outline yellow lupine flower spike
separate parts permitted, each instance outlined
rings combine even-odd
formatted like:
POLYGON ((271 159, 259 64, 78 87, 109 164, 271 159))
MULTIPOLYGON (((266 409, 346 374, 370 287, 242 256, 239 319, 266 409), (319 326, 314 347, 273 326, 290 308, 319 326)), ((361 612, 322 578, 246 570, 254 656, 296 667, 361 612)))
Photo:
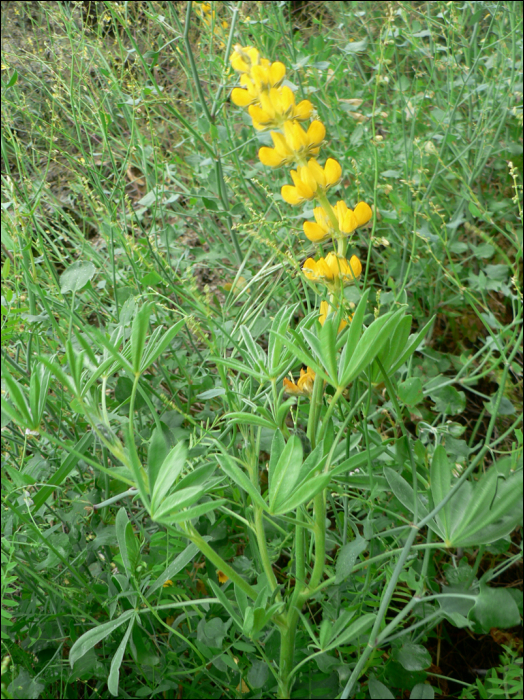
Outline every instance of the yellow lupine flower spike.
POLYGON ((338 256, 331 251, 325 258, 320 258, 317 262, 311 258, 306 259, 303 267, 303 271, 307 279, 315 282, 319 282, 328 284, 337 282, 341 280, 343 284, 349 284, 355 281, 360 275, 362 271, 362 266, 359 259, 355 256, 348 260, 338 256))
POLYGON ((313 211, 315 217, 316 223, 310 222, 304 222, 303 226, 306 237, 313 242, 319 242, 331 236, 339 237, 343 234, 347 235, 352 233, 357 228, 368 223, 372 216, 372 211, 368 204, 364 202, 359 202, 354 210, 349 209, 343 201, 338 201, 332 209, 337 219, 339 227, 339 231, 335 231, 332 226, 328 215, 323 207, 316 207, 313 211))
POLYGON ((258 156, 263 164, 273 167, 289 164, 302 160, 311 155, 317 155, 326 132, 323 123, 315 119, 310 125, 306 132, 299 123, 288 121, 284 123, 284 134, 276 132, 270 132, 275 148, 264 147, 260 148, 258 156))
POLYGON ((292 381, 284 377, 283 384, 286 393, 298 396, 308 396, 312 393, 315 376, 315 372, 309 367, 307 367, 307 371, 302 368, 300 371, 300 377, 296 384, 292 381))
POLYGON ((323 169, 318 163, 313 157, 306 166, 299 166, 296 171, 291 170, 291 175, 295 186, 284 185, 281 190, 282 198, 291 205, 299 204, 305 200, 313 199, 317 190, 324 192, 339 181, 342 173, 341 166, 335 159, 329 158, 323 169))

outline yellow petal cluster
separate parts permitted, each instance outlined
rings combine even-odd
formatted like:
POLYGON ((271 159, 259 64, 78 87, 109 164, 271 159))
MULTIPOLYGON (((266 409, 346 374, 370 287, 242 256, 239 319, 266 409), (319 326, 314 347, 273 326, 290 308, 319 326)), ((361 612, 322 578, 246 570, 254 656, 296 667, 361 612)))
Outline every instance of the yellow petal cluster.
MULTIPOLYGON (((258 130, 275 129, 285 127, 287 123, 299 126, 298 124, 293 124, 293 120, 303 121, 309 118, 313 109, 313 105, 307 100, 303 100, 297 106, 295 103, 295 98, 291 89, 285 85, 278 88, 272 88, 266 92, 261 92, 258 97, 258 104, 250 103, 248 111, 252 119, 254 128, 258 130)), ((238 93, 236 97, 238 100, 238 93)))
POLYGON ((338 256, 331 251, 325 258, 321 257, 317 262, 310 257, 304 262, 303 271, 307 279, 315 282, 332 283, 341 281, 345 284, 349 284, 355 281, 360 275, 362 271, 362 266, 359 260, 356 256, 352 256, 349 261, 345 258, 338 256))
POLYGON ((271 135, 275 148, 263 147, 259 150, 259 158, 264 165, 275 167, 285 164, 290 164, 299 160, 303 160, 312 155, 316 155, 325 136, 325 127, 320 121, 316 120, 310 124, 306 132, 299 123, 287 121, 283 126, 284 134, 272 131, 271 135))
POLYGON ((354 210, 348 208, 346 204, 342 201, 338 201, 336 205, 331 207, 332 210, 338 223, 338 231, 334 229, 330 217, 323 207, 316 207, 313 211, 316 222, 304 222, 303 226, 306 237, 313 242, 320 242, 330 237, 337 237, 350 234, 359 227, 368 223, 372 216, 372 211, 369 205, 364 202, 359 202, 356 206, 354 210))
POLYGON ((340 180, 342 172, 340 164, 334 158, 328 158, 323 169, 313 157, 305 166, 298 166, 296 171, 291 169, 291 176, 295 186, 286 185, 282 187, 281 192, 282 198, 290 204, 299 204, 304 201, 313 199, 318 191, 325 192, 340 180))
POLYGON ((307 370, 301 369, 300 372, 300 376, 296 384, 292 381, 286 378, 283 381, 285 391, 289 394, 299 396, 308 396, 312 393, 315 376, 315 372, 308 366, 307 370))

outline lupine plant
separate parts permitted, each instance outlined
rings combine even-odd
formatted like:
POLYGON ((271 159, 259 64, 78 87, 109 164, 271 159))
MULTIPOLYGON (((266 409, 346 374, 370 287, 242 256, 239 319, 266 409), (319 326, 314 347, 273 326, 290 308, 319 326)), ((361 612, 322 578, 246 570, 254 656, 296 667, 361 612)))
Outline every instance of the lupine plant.
MULTIPOLYGON (((159 694, 175 687, 153 679, 158 661, 150 630, 162 629, 176 653, 194 657, 196 673, 213 667, 237 697, 314 697, 308 674, 315 664, 325 673, 336 672, 336 688, 320 688, 322 697, 361 697, 364 678, 371 697, 389 697, 389 689, 374 675, 384 648, 398 666, 413 675, 411 698, 433 697, 434 689, 415 676, 432 662, 421 641, 442 621, 480 633, 520 623, 518 600, 506 589, 489 586, 493 571, 476 578, 485 551, 508 536, 520 522, 522 493, 521 444, 497 460, 493 448, 516 429, 517 421, 501 436, 492 437, 506 381, 520 346, 521 297, 514 293, 516 322, 495 348, 504 366, 484 438, 463 460, 451 457, 436 426, 426 428, 432 438, 423 442, 409 427, 417 396, 424 388, 413 366, 435 331, 436 317, 411 314, 403 284, 384 306, 369 256, 359 259, 359 246, 381 244, 375 233, 378 224, 377 181, 367 203, 344 179, 341 159, 344 145, 319 117, 315 99, 301 99, 276 48, 237 43, 239 5, 225 18, 209 3, 198 3, 198 20, 227 60, 214 103, 209 107, 193 52, 190 33, 192 6, 189 1, 184 25, 175 15, 205 136, 174 108, 176 117, 212 163, 211 187, 222 209, 220 236, 237 265, 234 281, 221 286, 229 310, 243 299, 250 311, 233 324, 213 317, 210 290, 200 293, 189 279, 176 278, 171 297, 161 295, 138 302, 130 295, 120 304, 114 266, 115 306, 105 323, 82 323, 75 303, 94 277, 96 267, 76 262, 61 273, 59 291, 69 317, 65 327, 35 281, 33 252, 21 236, 30 215, 13 190, 8 267, 20 258, 35 319, 37 302, 49 320, 55 351, 45 352, 38 341, 26 370, 21 370, 16 353, 5 352, 4 412, 22 466, 35 438, 66 455, 58 469, 35 491, 29 474, 10 467, 8 473, 19 492, 5 500, 12 518, 40 538, 67 573, 87 589, 91 583, 34 524, 68 478, 93 470, 105 496, 85 503, 90 515, 102 514, 114 526, 117 565, 91 589, 107 620, 78 608, 84 627, 64 629, 71 674, 96 673, 94 650, 102 643, 118 640, 106 676, 110 694, 121 694, 123 656, 129 653, 159 694), (242 232, 268 222, 243 222, 230 204, 224 165, 240 146, 226 153, 215 125, 222 94, 228 115, 259 141, 254 201, 269 202, 271 231, 285 232, 269 241, 272 259, 246 279, 250 252, 261 239, 242 240, 242 232), (185 342, 209 369, 215 383, 200 390, 194 402, 221 406, 215 411, 191 411, 193 378, 177 355, 185 342), (148 566, 144 546, 160 531, 183 546, 159 570, 148 566), (474 566, 455 565, 445 584, 437 582, 432 557, 435 551, 462 552, 475 547, 474 566), (178 588, 176 600, 165 598, 192 562, 206 571, 205 595, 192 598, 178 588), (285 274, 286 302, 274 306, 256 293, 257 284, 285 274), (70 426, 60 433, 62 404, 48 399, 58 388, 85 434, 70 426), (225 521, 243 556, 228 556, 216 536, 225 521), (188 401, 178 402, 172 374, 162 365, 176 360, 188 401), (376 431, 371 418, 382 412, 392 424, 390 433, 376 431), (173 302, 178 319, 166 329, 159 320, 173 302), (290 173, 279 192, 273 185, 284 169, 290 173), (255 333, 253 320, 265 318, 265 333, 255 333), (296 212, 305 219, 297 235, 296 212), (144 429, 143 415, 150 417, 151 430, 144 429)), ((112 119, 100 111, 105 140, 112 119)), ((106 544, 101 561, 109 563, 112 553, 106 544)), ((201 697, 193 686, 183 697, 201 697)), ((189 687, 192 672, 179 672, 189 687)), ((5 572, 13 571, 9 552, 5 572)), ((395 20, 390 13, 386 38, 395 20)), ((165 663, 159 676, 170 675, 165 663)))

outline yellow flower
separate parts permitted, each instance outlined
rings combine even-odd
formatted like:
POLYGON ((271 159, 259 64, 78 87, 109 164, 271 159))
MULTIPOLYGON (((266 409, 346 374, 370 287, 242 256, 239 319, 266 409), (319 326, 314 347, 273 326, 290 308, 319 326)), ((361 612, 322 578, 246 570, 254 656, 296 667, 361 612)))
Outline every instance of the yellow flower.
POLYGON ((270 132, 275 148, 263 147, 259 150, 259 158, 264 165, 275 167, 296 162, 309 156, 318 154, 320 146, 325 136, 326 131, 324 126, 320 121, 316 120, 309 125, 307 132, 296 122, 288 121, 284 122, 284 133, 270 132))
POLYGON ((219 570, 217 570, 217 576, 220 584, 222 584, 228 581, 229 579, 227 575, 221 571, 219 570))
POLYGON ((313 211, 317 223, 309 222, 305 222, 303 226, 306 237, 313 242, 319 242, 330 236, 336 236, 342 234, 350 234, 358 227, 368 223, 372 216, 372 211, 368 204, 364 202, 358 203, 354 210, 349 209, 343 201, 339 201, 332 209, 337 219, 339 227, 339 231, 334 230, 327 212, 321 207, 316 207, 313 211))
POLYGON ((280 191, 284 200, 292 205, 299 204, 305 200, 313 199, 317 190, 324 192, 339 181, 342 173, 341 166, 335 159, 329 158, 323 169, 314 158, 311 158, 306 166, 299 166, 296 171, 291 170, 291 175, 294 182, 294 186, 284 185, 280 191))
POLYGON ((249 73, 252 66, 258 64, 259 60, 259 53, 257 49, 253 47, 242 47, 237 44, 234 51, 230 57, 230 61, 235 71, 242 73, 249 73))
MULTIPOLYGON (((327 301, 322 301, 320 305, 320 309, 319 320, 321 325, 323 326, 329 314, 331 314, 334 310, 330 306, 327 301)), ((337 333, 339 333, 347 324, 347 320, 341 319, 337 333)))
POLYGON ((259 95, 258 105, 251 104, 248 111, 253 121, 253 126, 258 130, 263 130, 271 128, 281 128, 288 120, 303 120, 308 119, 314 106, 308 100, 304 100, 297 105, 295 103, 295 98, 291 89, 285 85, 278 88, 272 88, 267 92, 261 92, 259 95))
POLYGON ((311 258, 306 259, 303 267, 303 271, 307 279, 315 282, 332 283, 341 280, 345 285, 354 282, 360 275, 362 270, 362 266, 358 258, 353 255, 349 262, 344 258, 338 256, 331 251, 325 258, 320 258, 317 262, 311 258))
POLYGON ((285 377, 283 383, 286 393, 298 396, 307 396, 311 395, 313 388, 313 384, 315 377, 315 372, 309 367, 307 367, 307 371, 302 368, 300 371, 300 377, 296 384, 285 377))
POLYGON ((163 583, 163 588, 167 588, 168 587, 173 586, 173 584, 172 580, 168 579, 163 583))

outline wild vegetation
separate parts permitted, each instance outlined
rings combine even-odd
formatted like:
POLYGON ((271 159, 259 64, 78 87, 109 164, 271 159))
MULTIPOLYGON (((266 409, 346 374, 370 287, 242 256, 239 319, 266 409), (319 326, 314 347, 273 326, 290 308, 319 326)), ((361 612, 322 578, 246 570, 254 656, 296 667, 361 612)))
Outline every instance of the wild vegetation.
POLYGON ((2 698, 175 697, 183 698, 522 697, 522 8, 516 2, 336 2, 147 2, 2 3, 2 698))

